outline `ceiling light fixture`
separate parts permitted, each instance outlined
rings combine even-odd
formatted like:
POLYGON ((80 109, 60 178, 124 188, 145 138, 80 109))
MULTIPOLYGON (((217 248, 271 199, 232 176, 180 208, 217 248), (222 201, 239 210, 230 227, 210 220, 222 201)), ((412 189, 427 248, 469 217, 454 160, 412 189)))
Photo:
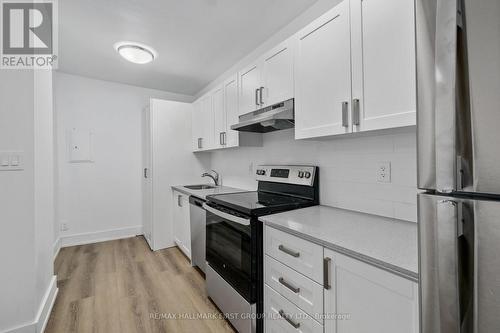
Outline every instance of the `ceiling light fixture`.
POLYGON ((148 46, 140 43, 124 41, 125 42, 119 42, 114 45, 115 50, 124 58, 129 61, 138 64, 145 64, 150 62, 157 58, 158 54, 155 50, 148 46))

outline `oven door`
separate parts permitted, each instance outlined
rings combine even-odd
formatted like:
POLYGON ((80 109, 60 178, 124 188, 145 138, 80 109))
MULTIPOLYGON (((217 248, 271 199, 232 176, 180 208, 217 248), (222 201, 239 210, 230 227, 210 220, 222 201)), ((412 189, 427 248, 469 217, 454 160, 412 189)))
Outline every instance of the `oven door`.
POLYGON ((250 303, 255 303, 255 284, 256 276, 255 269, 256 261, 252 234, 254 233, 250 218, 219 206, 215 207, 204 204, 204 208, 206 211, 206 259, 210 266, 243 297, 250 303))

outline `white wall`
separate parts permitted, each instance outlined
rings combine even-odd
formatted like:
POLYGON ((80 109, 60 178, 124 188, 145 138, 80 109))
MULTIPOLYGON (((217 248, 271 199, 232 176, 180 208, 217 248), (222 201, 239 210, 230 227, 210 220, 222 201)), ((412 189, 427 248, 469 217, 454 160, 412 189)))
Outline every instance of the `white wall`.
POLYGON ((2 228, 0 235, 0 264, 2 268, 0 276, 0 332, 41 332, 56 291, 52 260, 53 224, 53 201, 51 193, 53 169, 52 105, 51 72, 20 71, 1 71, 0 78, 0 151, 23 151, 24 171, 0 171, 0 224, 2 228))
POLYGON ((57 164, 58 173, 57 196, 57 219, 59 224, 66 223, 69 230, 60 232, 63 245, 102 239, 117 232, 123 234, 140 232, 142 220, 141 187, 142 164, 141 141, 141 112, 148 104, 151 97, 191 102, 193 97, 97 80, 57 72, 55 79, 55 101, 57 117, 57 164), (93 151, 94 163, 68 163, 68 133, 72 128, 93 130, 93 151))
POLYGON ((221 173, 224 185, 250 189, 255 189, 257 185, 254 174, 255 167, 260 164, 311 164, 320 166, 320 204, 343 208, 411 221, 416 221, 416 130, 412 128, 358 137, 340 137, 322 141, 293 140, 293 129, 264 134, 264 145, 260 148, 239 148, 213 152, 211 159, 211 167, 221 173), (392 168, 392 183, 379 183, 376 178, 377 164, 382 161, 390 161, 392 168))

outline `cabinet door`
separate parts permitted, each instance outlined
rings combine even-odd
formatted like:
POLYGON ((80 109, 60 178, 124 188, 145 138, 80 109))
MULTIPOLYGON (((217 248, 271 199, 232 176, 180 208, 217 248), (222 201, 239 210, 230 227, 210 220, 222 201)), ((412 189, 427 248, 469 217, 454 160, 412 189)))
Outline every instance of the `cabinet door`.
POLYGON ((179 221, 181 228, 181 249, 188 258, 191 259, 191 234, 190 227, 189 196, 182 194, 180 200, 179 221))
MULTIPOLYGON (((414 0, 352 0, 351 16, 353 76, 353 102, 359 99, 359 126, 354 126, 353 131, 363 131, 405 126, 416 125, 416 77, 415 42, 414 0)), ((356 107, 354 103, 353 113, 357 113, 356 107)))
POLYGON ((279 45, 266 54, 264 56, 262 62, 262 85, 264 88, 262 92, 262 101, 265 106, 272 105, 294 97, 294 79, 292 39, 289 39, 279 45))
POLYGON ((182 245, 183 232, 182 227, 182 193, 175 191, 173 191, 173 201, 172 205, 173 209, 173 238, 176 245, 180 248, 182 245))
POLYGON ((349 0, 344 1, 299 32, 296 36, 295 75, 295 139, 319 137, 351 132, 351 128, 348 122, 348 108, 351 98, 350 41, 349 10, 349 0))
POLYGON ((212 149, 213 145, 214 122, 211 95, 206 96, 201 98, 200 103, 200 117, 201 137, 201 150, 212 149))
POLYGON ((253 111, 261 107, 259 92, 261 85, 261 69, 259 64, 255 63, 240 71, 239 76, 239 92, 238 96, 239 104, 239 111, 240 115, 253 111))
POLYGON ((201 150, 201 138, 203 137, 203 133, 201 121, 201 100, 198 100, 193 103, 192 120, 192 147, 193 151, 197 151, 201 150))
POLYGON ((224 138, 226 130, 226 114, 224 106, 224 87, 220 86, 212 92, 212 104, 214 120, 213 143, 213 148, 220 148, 224 147, 224 138))
POLYGON ((336 320, 325 318, 325 332, 348 333, 354 332, 359 333, 417 333, 419 324, 418 305, 418 287, 416 283, 357 260, 348 257, 325 249, 325 257, 332 260, 329 269, 331 288, 325 290, 325 313, 335 313, 339 316, 347 315, 336 320))
POLYGON ((238 81, 236 75, 228 79, 224 84, 224 107, 226 115, 226 128, 224 138, 224 142, 226 147, 235 147, 239 145, 239 132, 230 129, 231 125, 237 124, 239 120, 238 103, 238 81))

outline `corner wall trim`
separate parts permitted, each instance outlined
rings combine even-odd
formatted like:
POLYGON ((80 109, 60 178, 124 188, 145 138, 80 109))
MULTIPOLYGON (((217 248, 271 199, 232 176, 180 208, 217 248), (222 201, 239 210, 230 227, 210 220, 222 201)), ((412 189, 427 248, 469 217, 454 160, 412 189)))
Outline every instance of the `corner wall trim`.
POLYGON ((81 245, 99 242, 112 240, 124 238, 132 237, 143 234, 143 230, 142 226, 134 226, 132 227, 122 228, 100 231, 94 232, 60 236, 60 247, 65 247, 77 245, 81 245))
POLYGON ((57 277, 54 275, 51 280, 49 287, 45 295, 37 316, 36 321, 36 332, 41 333, 43 332, 47 324, 49 318, 57 296, 58 294, 57 281, 57 277))
POLYGON ((55 241, 53 245, 53 260, 55 261, 56 258, 59 253, 59 252, 61 248, 61 239, 59 236, 55 241))
POLYGON ((51 280, 38 310, 35 320, 31 323, 20 326, 3 331, 1 333, 42 333, 46 326, 56 299, 58 292, 57 283, 57 279, 55 275, 51 279, 51 280))

